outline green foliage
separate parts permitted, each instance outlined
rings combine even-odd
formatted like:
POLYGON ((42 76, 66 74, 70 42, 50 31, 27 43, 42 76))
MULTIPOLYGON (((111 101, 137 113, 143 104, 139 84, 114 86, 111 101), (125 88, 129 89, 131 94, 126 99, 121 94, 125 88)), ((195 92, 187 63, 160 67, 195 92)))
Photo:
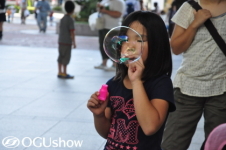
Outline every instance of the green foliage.
POLYGON ((20 6, 16 5, 9 4, 11 5, 6 5, 6 9, 7 8, 11 6, 13 6, 16 11, 14 12, 18 13, 20 9, 20 6))
POLYGON ((54 11, 62 12, 62 7, 61 6, 57 6, 53 8, 53 12, 54 11))
POLYGON ((87 22, 90 14, 91 14, 96 11, 96 5, 98 1, 99 0, 73 0, 79 5, 81 5, 81 10, 79 14, 75 19, 78 21, 83 21, 87 22))

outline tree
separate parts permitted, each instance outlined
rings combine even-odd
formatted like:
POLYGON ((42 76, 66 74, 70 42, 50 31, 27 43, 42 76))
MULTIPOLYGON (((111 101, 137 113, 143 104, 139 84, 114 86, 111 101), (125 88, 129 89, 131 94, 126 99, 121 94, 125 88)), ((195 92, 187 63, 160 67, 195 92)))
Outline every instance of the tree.
POLYGON ((81 11, 79 12, 79 16, 81 17, 77 18, 76 19, 76 20, 81 21, 88 21, 89 15, 95 12, 96 12, 96 5, 98 1, 99 0, 74 0, 76 4, 80 5, 81 7, 81 11))

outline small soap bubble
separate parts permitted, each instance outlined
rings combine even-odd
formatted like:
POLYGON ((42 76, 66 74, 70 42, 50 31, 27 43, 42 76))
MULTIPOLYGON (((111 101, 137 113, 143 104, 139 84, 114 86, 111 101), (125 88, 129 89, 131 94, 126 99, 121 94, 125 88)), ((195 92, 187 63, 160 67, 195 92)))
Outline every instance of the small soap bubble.
POLYGON ((141 57, 142 53, 143 45, 143 41, 141 35, 133 29, 129 27, 123 26, 119 26, 110 30, 106 35, 104 39, 104 44, 103 44, 105 52, 108 56, 111 59, 115 62, 121 64, 125 63, 123 64, 131 63, 137 61, 141 57))

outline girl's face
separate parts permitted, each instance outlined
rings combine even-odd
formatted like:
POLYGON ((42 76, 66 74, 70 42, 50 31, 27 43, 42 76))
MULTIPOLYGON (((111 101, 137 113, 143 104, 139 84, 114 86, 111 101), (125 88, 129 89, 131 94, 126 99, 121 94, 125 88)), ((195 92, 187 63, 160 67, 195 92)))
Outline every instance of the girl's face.
MULTIPOLYGON (((142 56, 141 57, 144 63, 145 63, 146 60, 148 55, 148 50, 147 35, 146 30, 144 26, 139 22, 138 21, 134 21, 134 23, 133 21, 129 27, 133 29, 138 33, 141 35, 143 42, 142 56)), ((140 37, 138 35, 136 38, 136 42, 138 46, 137 49, 139 49, 142 47, 140 46, 142 42, 141 41, 140 37)), ((129 38, 130 36, 130 34, 133 34, 129 32, 132 30, 128 30, 127 34, 129 38)))

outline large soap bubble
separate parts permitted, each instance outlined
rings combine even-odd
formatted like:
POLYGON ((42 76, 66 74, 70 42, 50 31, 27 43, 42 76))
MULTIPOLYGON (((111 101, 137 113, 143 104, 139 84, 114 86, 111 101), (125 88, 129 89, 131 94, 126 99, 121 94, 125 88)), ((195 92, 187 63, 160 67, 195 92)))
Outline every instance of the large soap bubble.
POLYGON ((133 29, 125 26, 119 26, 112 29, 107 33, 105 37, 103 47, 104 45, 104 49, 109 58, 110 58, 115 62, 120 64, 125 63, 131 63, 136 61, 141 57, 142 53, 143 45, 143 41, 141 35, 133 29))

